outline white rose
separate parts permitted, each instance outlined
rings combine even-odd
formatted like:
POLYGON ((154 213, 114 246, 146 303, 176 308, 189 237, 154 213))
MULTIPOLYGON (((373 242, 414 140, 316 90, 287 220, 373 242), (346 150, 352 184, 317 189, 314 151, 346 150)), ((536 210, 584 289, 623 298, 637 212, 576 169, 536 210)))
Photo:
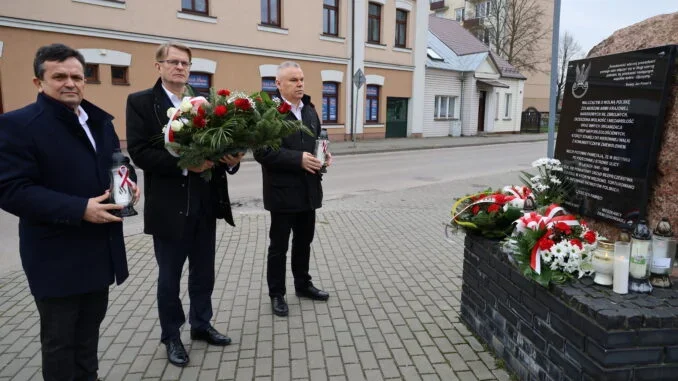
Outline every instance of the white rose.
POLYGON ((172 117, 176 111, 176 108, 172 107, 167 110, 167 116, 168 118, 172 118, 172 117))
POLYGON ((192 110, 193 108, 193 106, 188 99, 185 99, 180 105, 180 110, 183 112, 187 112, 192 110))
POLYGON ((178 132, 182 129, 184 125, 181 121, 177 120, 173 120, 170 125, 173 132, 178 132))

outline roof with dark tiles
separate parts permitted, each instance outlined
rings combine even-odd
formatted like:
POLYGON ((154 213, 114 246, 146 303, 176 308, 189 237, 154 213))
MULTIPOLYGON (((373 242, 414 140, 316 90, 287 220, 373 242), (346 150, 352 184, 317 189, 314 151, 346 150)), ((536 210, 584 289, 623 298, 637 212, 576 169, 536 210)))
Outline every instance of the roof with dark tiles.
POLYGON ((494 52, 489 49, 489 47, 479 40, 459 23, 455 20, 443 18, 432 15, 429 18, 429 31, 434 35, 457 55, 462 56, 486 52, 490 54, 494 62, 499 69, 502 77, 521 79, 527 79, 519 71, 504 59, 494 52))

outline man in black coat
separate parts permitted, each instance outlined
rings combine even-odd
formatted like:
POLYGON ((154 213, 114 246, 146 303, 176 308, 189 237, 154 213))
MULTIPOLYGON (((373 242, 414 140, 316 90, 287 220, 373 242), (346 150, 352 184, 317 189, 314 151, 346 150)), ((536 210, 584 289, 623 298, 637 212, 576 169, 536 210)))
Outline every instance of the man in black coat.
MULTIPOLYGON (((284 138, 279 150, 267 149, 255 152, 255 159, 262 165, 264 206, 271 214, 271 224, 269 233, 270 243, 268 251, 267 278, 273 313, 278 316, 288 316, 288 307, 284 297, 286 293, 285 280, 286 256, 290 232, 293 232, 291 259, 296 295, 317 300, 328 300, 329 294, 313 286, 309 272, 310 246, 314 236, 316 209, 321 207, 323 195, 320 172, 322 164, 312 153, 315 147, 315 139, 301 131, 284 138)), ((296 62, 286 61, 279 65, 276 76, 276 84, 279 98, 290 105, 289 119, 301 120, 317 137, 321 130, 321 123, 309 96, 304 94, 304 73, 296 62)), ((331 155, 327 152, 326 165, 331 165, 331 155)))
POLYGON ((211 298, 214 286, 216 230, 216 220, 222 218, 234 226, 227 186, 226 173, 233 174, 238 170, 242 154, 224 156, 219 164, 207 160, 200 166, 183 170, 178 167, 178 159, 167 151, 161 138, 163 128, 168 122, 167 110, 171 107, 178 107, 184 95, 192 92, 187 84, 191 62, 191 49, 181 44, 163 44, 157 49, 155 66, 160 77, 153 88, 129 95, 126 110, 128 149, 135 165, 144 170, 145 182, 144 233, 153 235, 155 254, 159 269, 157 297, 161 330, 161 341, 166 345, 168 358, 171 363, 180 366, 188 365, 189 358, 180 338, 180 329, 186 320, 179 295, 182 269, 187 257, 189 262, 188 292, 190 299, 189 320, 192 340, 202 340, 214 345, 229 345, 232 339, 217 331, 210 323, 213 313, 211 298), (212 180, 208 182, 201 178, 200 173, 207 170, 214 171, 212 180))
MULTIPOLYGON (((60 43, 39 48, 34 59, 34 83, 39 93, 35 103, 0 116, 0 208, 20 217, 19 228, 21 261, 40 316, 40 330, 43 378, 47 381, 90 381, 97 378, 98 363, 97 354, 99 329, 107 308, 109 287, 115 280, 119 285, 129 276, 121 220, 109 212, 123 207, 108 202, 109 176, 114 151, 119 150, 119 142, 112 123, 112 116, 84 99, 84 57, 77 51, 60 43)), ((138 187, 134 198, 140 197, 138 187)))

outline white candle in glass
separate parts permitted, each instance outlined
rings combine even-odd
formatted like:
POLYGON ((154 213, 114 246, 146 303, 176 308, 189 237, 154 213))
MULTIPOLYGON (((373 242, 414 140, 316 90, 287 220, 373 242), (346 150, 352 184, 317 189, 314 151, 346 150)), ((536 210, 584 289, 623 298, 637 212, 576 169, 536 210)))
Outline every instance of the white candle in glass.
POLYGON ((614 259, 613 280, 613 292, 620 294, 628 294, 629 270, 630 242, 619 241, 615 243, 614 259))

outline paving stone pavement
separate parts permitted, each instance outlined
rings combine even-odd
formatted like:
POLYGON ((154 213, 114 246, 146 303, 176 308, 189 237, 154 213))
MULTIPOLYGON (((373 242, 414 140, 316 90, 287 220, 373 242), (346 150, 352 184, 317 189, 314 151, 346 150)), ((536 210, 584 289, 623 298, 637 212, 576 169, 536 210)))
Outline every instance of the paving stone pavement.
MULTIPOLYGON (((123 285, 111 288, 109 308, 101 329, 100 350, 100 374, 106 381, 131 380, 509 380, 509 375, 497 366, 493 357, 472 335, 459 318, 463 246, 463 235, 452 236, 452 243, 443 239, 442 222, 447 220, 453 196, 510 182, 517 178, 515 173, 385 193, 356 195, 328 201, 318 212, 316 237, 313 243, 311 269, 314 283, 332 294, 328 302, 314 302, 288 293, 289 318, 272 317, 265 279, 265 258, 269 217, 260 207, 236 211, 236 229, 219 222, 217 244, 216 283, 213 297, 216 328, 232 336, 234 344, 226 347, 213 347, 201 342, 190 342, 188 326, 183 327, 182 338, 190 355, 190 365, 182 369, 168 364, 164 346, 160 345, 155 293, 157 271, 150 236, 140 234, 127 237, 130 277, 123 285)), ((0 277, 0 381, 41 380, 40 368, 39 319, 23 273, 16 271, 0 277)), ((187 311, 186 277, 184 273, 181 297, 187 311)), ((288 270, 287 288, 293 290, 293 280, 288 270)))

